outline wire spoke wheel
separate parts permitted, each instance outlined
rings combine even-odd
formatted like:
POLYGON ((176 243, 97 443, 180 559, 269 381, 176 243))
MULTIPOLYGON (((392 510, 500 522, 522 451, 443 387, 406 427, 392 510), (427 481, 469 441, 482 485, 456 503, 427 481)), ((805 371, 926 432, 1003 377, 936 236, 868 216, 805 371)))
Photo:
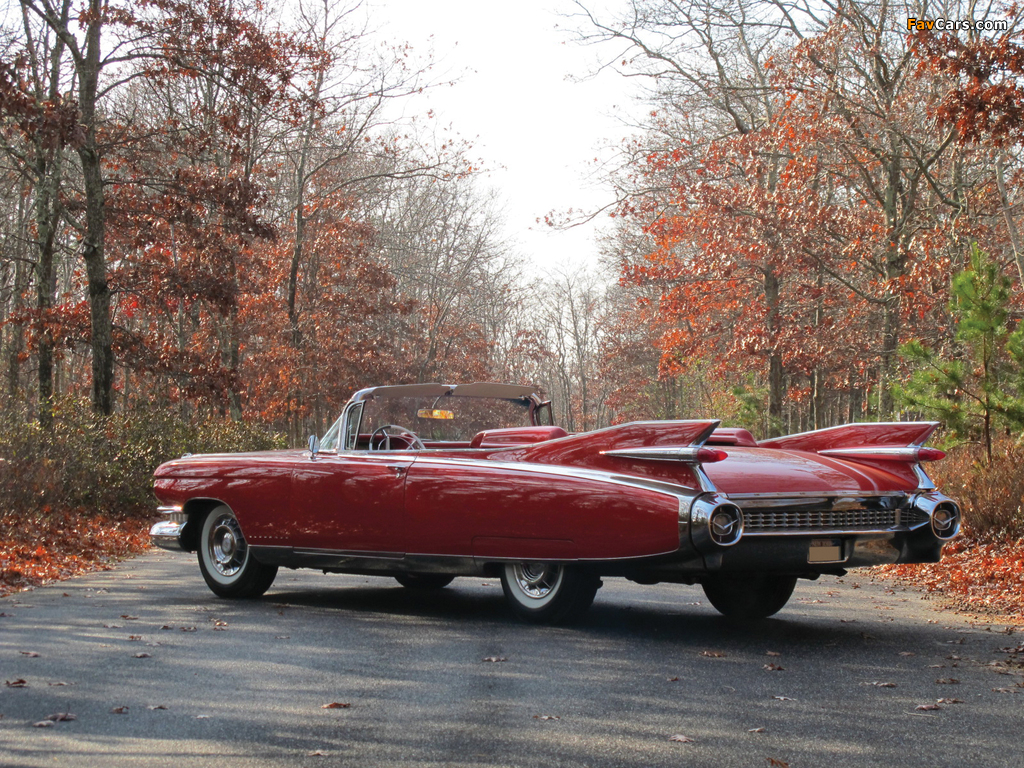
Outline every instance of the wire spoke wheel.
POLYGON ((265 593, 275 579, 278 567, 261 564, 252 554, 247 544, 236 516, 227 506, 221 505, 210 511, 203 520, 198 551, 198 558, 201 572, 207 584, 214 593, 222 597, 237 598, 257 597, 265 593))

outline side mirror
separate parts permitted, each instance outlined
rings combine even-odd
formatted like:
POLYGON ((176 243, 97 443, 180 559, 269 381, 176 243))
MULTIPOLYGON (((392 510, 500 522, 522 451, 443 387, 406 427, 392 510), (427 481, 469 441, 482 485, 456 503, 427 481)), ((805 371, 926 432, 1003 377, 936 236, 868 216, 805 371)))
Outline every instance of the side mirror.
POLYGON ((309 437, 308 444, 311 456, 311 459, 315 460, 316 457, 320 450, 320 441, 317 435, 314 434, 309 437))

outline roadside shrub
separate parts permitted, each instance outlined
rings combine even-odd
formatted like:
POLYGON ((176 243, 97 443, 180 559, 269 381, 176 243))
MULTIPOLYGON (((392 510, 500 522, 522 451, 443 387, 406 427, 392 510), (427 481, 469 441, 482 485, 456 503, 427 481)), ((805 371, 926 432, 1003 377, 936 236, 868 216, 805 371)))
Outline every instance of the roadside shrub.
POLYGON ((68 510, 113 514, 152 513, 152 473, 160 463, 187 453, 260 450, 283 447, 283 439, 260 426, 213 417, 187 421, 162 410, 128 412, 106 417, 96 415, 87 403, 69 399, 56 405, 52 430, 45 431, 25 413, 5 412, 0 428, 0 518, 24 518, 68 510))
POLYGON ((1024 536, 1024 443, 1005 440, 994 445, 992 460, 988 463, 984 446, 960 446, 952 449, 944 460, 929 469, 941 491, 961 503, 967 528, 973 536, 982 541, 1013 540, 1024 536))

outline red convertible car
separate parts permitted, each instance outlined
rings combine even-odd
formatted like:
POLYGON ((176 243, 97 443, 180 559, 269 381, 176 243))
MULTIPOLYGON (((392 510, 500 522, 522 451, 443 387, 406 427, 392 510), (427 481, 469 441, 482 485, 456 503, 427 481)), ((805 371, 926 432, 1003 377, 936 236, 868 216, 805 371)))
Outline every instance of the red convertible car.
POLYGON ((937 423, 855 423, 757 442, 746 429, 722 429, 716 420, 638 422, 573 435, 553 424, 551 407, 533 387, 489 383, 383 386, 357 391, 323 439, 311 438, 309 450, 189 456, 163 464, 155 472, 155 489, 164 517, 150 532, 157 546, 198 553, 200 570, 211 590, 222 597, 258 597, 271 586, 279 567, 389 576, 410 588, 438 589, 460 576, 498 576, 514 613, 529 621, 560 622, 576 618, 590 606, 604 577, 624 577, 643 584, 666 582, 701 585, 711 603, 726 616, 750 620, 773 615, 787 603, 798 578, 812 579, 858 566, 938 561, 944 543, 959 534, 961 509, 937 490, 921 465, 945 454, 923 445, 937 423))

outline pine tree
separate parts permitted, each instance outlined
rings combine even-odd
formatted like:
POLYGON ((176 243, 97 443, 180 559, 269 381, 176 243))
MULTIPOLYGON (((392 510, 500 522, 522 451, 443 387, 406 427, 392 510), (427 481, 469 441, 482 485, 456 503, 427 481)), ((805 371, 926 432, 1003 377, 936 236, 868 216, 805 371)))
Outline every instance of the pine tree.
POLYGON ((954 439, 969 441, 981 439, 991 462, 993 433, 1000 428, 1019 432, 1024 429, 1024 323, 1011 332, 1008 309, 1011 297, 1011 280, 1003 274, 999 265, 973 243, 969 267, 952 279, 950 309, 957 321, 953 353, 947 360, 916 339, 902 346, 900 354, 917 368, 903 387, 896 387, 896 396, 905 406, 934 416, 943 422, 954 439))

